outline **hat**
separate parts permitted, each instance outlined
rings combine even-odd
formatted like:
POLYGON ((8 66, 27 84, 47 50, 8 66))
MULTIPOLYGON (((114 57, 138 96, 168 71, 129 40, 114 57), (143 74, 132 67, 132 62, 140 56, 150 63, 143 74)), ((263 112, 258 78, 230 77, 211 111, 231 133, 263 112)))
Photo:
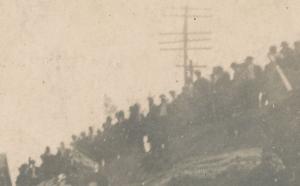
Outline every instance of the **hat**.
POLYGON ((299 45, 300 47, 300 41, 295 41, 294 44, 294 46, 298 47, 299 45))
POLYGON ((167 97, 163 94, 161 94, 160 97, 161 99, 165 99, 167 97))
POLYGON ((248 61, 252 61, 254 58, 251 56, 247 56, 245 60, 248 61))
POLYGON ((247 64, 251 64, 252 63, 254 58, 251 56, 247 56, 245 60, 245 61, 246 66, 247 64))
POLYGON ((201 75, 201 71, 197 70, 196 72, 195 70, 195 74, 198 76, 199 75, 200 76, 201 75))
POLYGON ((280 43, 282 44, 279 46, 284 47, 288 47, 288 42, 284 41, 280 43))
POLYGON ((230 66, 231 68, 235 68, 239 65, 235 62, 232 62, 230 66))
POLYGON ((172 90, 168 92, 172 95, 176 94, 177 93, 173 90, 172 90))
POLYGON ((218 73, 223 72, 223 68, 220 66, 215 66, 217 67, 213 67, 213 73, 218 73))
POLYGON ((106 119, 106 121, 112 121, 112 119, 109 115, 106 119))
POLYGON ((277 47, 273 45, 269 48, 270 53, 271 52, 276 52, 277 51, 277 47))

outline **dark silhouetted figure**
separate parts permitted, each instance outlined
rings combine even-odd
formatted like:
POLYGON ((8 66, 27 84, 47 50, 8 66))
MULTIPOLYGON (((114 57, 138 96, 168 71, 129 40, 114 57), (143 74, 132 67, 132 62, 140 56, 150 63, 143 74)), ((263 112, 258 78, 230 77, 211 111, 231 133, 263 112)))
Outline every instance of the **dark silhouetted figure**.
POLYGON ((149 110, 147 116, 149 119, 153 119, 153 120, 157 119, 159 110, 157 106, 158 105, 155 105, 153 97, 148 97, 148 108, 149 110))
POLYGON ((106 121, 103 125, 103 126, 102 149, 103 157, 105 160, 105 162, 109 162, 112 157, 113 159, 113 152, 114 154, 112 147, 111 149, 111 144, 113 140, 112 131, 112 119, 109 115, 106 119, 106 121))
POLYGON ((103 130, 106 131, 104 130, 109 130, 111 128, 112 124, 112 119, 109 115, 106 119, 106 121, 103 125, 103 130))
POLYGON ((194 83, 193 93, 194 99, 196 101, 192 102, 193 105, 195 116, 194 118, 196 123, 207 121, 211 118, 211 114, 210 93, 210 83, 206 78, 202 77, 202 75, 200 71, 196 71, 195 73, 196 77, 196 81, 194 83))
POLYGON ((29 157, 28 165, 29 165, 27 174, 28 174, 30 181, 30 185, 34 185, 38 184, 40 180, 38 179, 40 178, 39 175, 40 177, 39 173, 40 175, 39 169, 37 166, 36 168, 35 161, 30 158, 29 157))
POLYGON ((42 163, 40 167, 44 179, 48 179, 53 177, 56 173, 56 165, 57 165, 55 160, 55 156, 51 153, 50 147, 47 146, 44 153, 41 156, 42 163))
POLYGON ((166 117, 168 114, 168 101, 165 95, 163 93, 161 96, 160 94, 160 99, 159 112, 159 116, 162 117, 166 117))
POLYGON ((76 135, 72 135, 71 138, 72 140, 70 144, 73 148, 76 148, 78 140, 78 137, 76 135))
POLYGON ((249 97, 248 96, 249 101, 248 103, 251 108, 257 108, 259 104, 258 103, 259 99, 258 98, 260 92, 263 86, 264 81, 263 72, 263 71, 260 66, 254 64, 253 62, 253 58, 251 57, 247 57, 245 61, 245 65, 247 66, 247 84, 248 89, 249 97))
POLYGON ((69 162, 70 154, 70 149, 66 148, 64 142, 61 142, 56 155, 57 167, 59 168, 59 172, 57 173, 67 173, 68 169, 70 165, 70 160, 69 162))
POLYGON ((227 115, 229 110, 228 107, 230 95, 229 90, 230 92, 230 75, 226 72, 224 71, 222 67, 218 66, 213 68, 213 72, 211 76, 212 92, 212 110, 213 118, 218 121, 222 119, 227 115))
POLYGON ((281 60, 279 61, 279 65, 283 68, 293 68, 295 66, 294 63, 294 53, 293 49, 290 48, 288 43, 285 41, 284 40, 281 44, 281 51, 280 49, 281 60))
POLYGON ((174 90, 170 90, 172 91, 169 91, 169 93, 172 99, 171 101, 175 101, 177 97, 176 92, 174 90))
POLYGON ((239 84, 237 87, 238 94, 237 98, 240 103, 240 107, 240 111, 244 111, 250 109, 252 109, 259 106, 259 93, 261 90, 262 85, 263 81, 262 73, 262 69, 258 66, 253 63, 253 57, 249 56, 245 59, 244 63, 241 64, 240 68, 242 76, 241 75, 241 80, 238 80, 239 84))
POLYGON ((19 174, 16 181, 16 186, 31 186, 30 183, 30 176, 28 174, 29 167, 28 164, 22 164, 19 169, 19 174))
POLYGON ((92 126, 91 126, 87 129, 89 130, 88 135, 89 140, 93 140, 94 135, 94 131, 92 126))
POLYGON ((295 67, 296 70, 299 70, 300 66, 300 41, 296 41, 294 44, 294 53, 295 67))

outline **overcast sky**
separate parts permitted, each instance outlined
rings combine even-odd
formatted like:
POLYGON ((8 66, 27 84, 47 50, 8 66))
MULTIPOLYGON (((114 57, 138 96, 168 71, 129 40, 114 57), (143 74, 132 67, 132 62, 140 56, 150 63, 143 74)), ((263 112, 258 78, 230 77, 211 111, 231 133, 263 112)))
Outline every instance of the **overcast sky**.
MULTIPOLYGON (((56 151, 55 147, 61 140, 68 141, 72 133, 78 133, 91 125, 99 127, 104 119, 103 98, 106 93, 119 108, 124 109, 136 101, 143 103, 149 95, 159 95, 173 89, 179 90, 182 83, 182 71, 174 66, 182 63, 182 54, 178 52, 160 52, 159 41, 180 40, 180 38, 172 36, 166 37, 159 36, 159 32, 182 32, 182 19, 163 16, 165 14, 180 14, 187 1, 165 0, 22 0, 0 0, 0 151, 8 154, 10 168, 15 178, 17 171, 17 167, 31 156, 38 160, 46 145, 50 145, 56 151)), ((194 46, 213 46, 212 51, 190 52, 190 58, 199 64, 228 66, 232 61, 241 61, 248 55, 254 56, 257 64, 263 64, 267 62, 265 55, 271 44, 278 44, 284 40, 292 42, 300 37, 300 0, 190 0, 190 7, 211 8, 213 17, 209 20, 197 19, 190 19, 190 31, 212 31, 212 41, 194 44, 194 46)), ((207 14, 200 10, 192 12, 194 14, 207 14)), ((209 73, 212 68, 207 68, 204 73, 209 73)), ((192 40, 202 38, 193 36, 192 40)))

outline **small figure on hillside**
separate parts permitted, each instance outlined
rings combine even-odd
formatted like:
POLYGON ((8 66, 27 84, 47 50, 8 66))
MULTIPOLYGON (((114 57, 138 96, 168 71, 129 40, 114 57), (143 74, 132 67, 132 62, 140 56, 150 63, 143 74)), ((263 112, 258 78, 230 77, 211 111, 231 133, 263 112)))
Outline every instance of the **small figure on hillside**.
POLYGON ((161 96, 160 94, 160 99, 161 101, 159 107, 160 110, 159 113, 160 116, 163 117, 167 116, 168 112, 168 102, 166 97, 163 93, 161 96))
POLYGON ((283 68, 290 68, 290 69, 294 67, 295 62, 294 57, 294 50, 290 48, 288 43, 285 41, 281 43, 281 49, 280 51, 281 59, 279 63, 282 67, 283 68))
POLYGON ((110 129, 112 125, 112 119, 109 115, 106 119, 106 121, 103 125, 103 130, 105 131, 110 129))

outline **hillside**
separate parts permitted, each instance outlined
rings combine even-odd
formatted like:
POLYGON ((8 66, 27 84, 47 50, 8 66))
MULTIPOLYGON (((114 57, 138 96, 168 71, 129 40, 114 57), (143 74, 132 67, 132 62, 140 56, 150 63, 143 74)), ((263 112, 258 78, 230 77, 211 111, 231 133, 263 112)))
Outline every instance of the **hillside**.
POLYGON ((91 126, 87 132, 82 132, 79 136, 73 135, 72 149, 67 149, 62 142, 57 153, 53 155, 47 147, 42 157, 43 164, 38 167, 32 161, 23 165, 18 178, 17 186, 57 185, 59 181, 61 185, 69 184, 73 186, 81 186, 93 183, 103 186, 136 186, 140 185, 151 186, 194 186, 198 185, 213 186, 280 186, 295 186, 299 184, 300 170, 300 124, 300 90, 300 67, 300 49, 299 42, 295 49, 283 48, 280 57, 272 47, 269 52, 270 62, 264 69, 255 64, 253 57, 247 57, 242 64, 231 64, 234 74, 233 78, 220 66, 214 67, 210 80, 202 77, 200 72, 195 72, 197 79, 186 84, 177 96, 174 91, 170 91, 170 96, 161 95, 159 104, 155 103, 153 98, 148 98, 150 111, 146 114, 141 113, 139 104, 133 104, 129 109, 129 117, 125 116, 124 111, 118 111, 115 116, 116 122, 109 115, 103 125, 103 129, 95 131, 91 126))

